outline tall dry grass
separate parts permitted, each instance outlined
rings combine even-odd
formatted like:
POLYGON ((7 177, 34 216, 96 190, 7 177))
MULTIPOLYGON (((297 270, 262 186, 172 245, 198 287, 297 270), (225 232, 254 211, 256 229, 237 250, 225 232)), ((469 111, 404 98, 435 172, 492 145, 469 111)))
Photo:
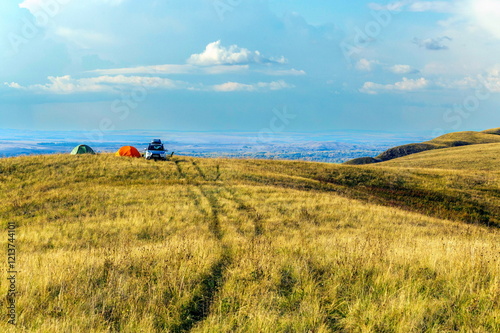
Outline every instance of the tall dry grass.
MULTIPOLYGON (((97 156, 43 156, 0 159, 0 214, 3 227, 10 220, 18 224, 18 324, 15 330, 2 320, 0 331, 53 332, 475 332, 500 332, 500 232, 495 226, 498 178, 494 173, 480 183, 481 170, 409 170, 405 168, 361 168, 298 162, 178 158, 171 162, 159 163, 101 155, 97 156), (436 197, 434 201, 415 195, 423 193, 436 197)), ((5 295, 7 286, 2 277, 0 295, 5 295)), ((5 249, 6 234, 0 245, 5 249)), ((7 300, 2 296, 2 309, 7 300)))

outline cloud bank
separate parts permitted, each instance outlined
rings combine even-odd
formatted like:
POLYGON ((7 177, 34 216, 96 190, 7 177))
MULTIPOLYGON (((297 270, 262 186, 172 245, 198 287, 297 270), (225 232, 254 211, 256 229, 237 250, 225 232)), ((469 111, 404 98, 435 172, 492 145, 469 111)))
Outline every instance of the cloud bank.
MULTIPOLYGON (((166 78, 158 75, 238 75, 251 73, 250 64, 281 65, 286 63, 284 56, 277 59, 263 57, 259 51, 253 51, 233 45, 229 47, 224 47, 219 40, 207 45, 203 53, 190 55, 186 64, 170 64, 124 68, 92 70, 88 72, 99 76, 87 78, 74 78, 69 75, 48 77, 48 83, 23 86, 15 82, 3 84, 9 88, 38 93, 55 94, 98 93, 116 93, 132 87, 139 87, 149 89, 161 89, 168 90, 181 89, 195 91, 233 92, 240 91, 256 92, 271 91, 294 88, 294 86, 282 80, 268 82, 248 83, 243 83, 231 81, 214 85, 206 85, 202 83, 194 83, 166 78)), ((301 76, 306 74, 303 70, 270 68, 267 66, 263 69, 257 69, 253 72, 273 76, 301 76)))

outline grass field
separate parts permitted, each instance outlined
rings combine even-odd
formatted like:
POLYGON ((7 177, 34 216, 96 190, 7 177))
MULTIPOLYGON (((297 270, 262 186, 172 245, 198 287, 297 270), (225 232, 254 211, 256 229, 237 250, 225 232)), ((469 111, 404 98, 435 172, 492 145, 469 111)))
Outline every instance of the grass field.
MULTIPOLYGON (((6 249, 8 221, 17 225, 17 326, 15 330, 4 319, 0 324, 0 332, 439 332, 500 332, 500 172, 495 154, 500 146, 494 144, 481 146, 483 150, 461 147, 421 153, 398 160, 367 166, 349 166, 318 163, 279 161, 179 158, 164 163, 102 155, 92 156, 53 155, 0 159, 0 213, 4 234, 0 239, 0 246, 6 249), (481 163, 465 162, 481 159, 481 163)), ((1 276, 2 309, 6 314, 8 281, 1 276)))

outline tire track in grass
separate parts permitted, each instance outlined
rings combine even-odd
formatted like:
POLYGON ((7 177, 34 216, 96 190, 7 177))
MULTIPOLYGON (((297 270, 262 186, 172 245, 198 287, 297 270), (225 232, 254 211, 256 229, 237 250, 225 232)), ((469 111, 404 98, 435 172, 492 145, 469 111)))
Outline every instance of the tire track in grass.
MULTIPOLYGON (((160 332, 167 330, 173 332, 187 332, 207 318, 211 313, 213 305, 217 297, 219 292, 223 287, 225 280, 225 273, 233 261, 230 247, 222 242, 224 234, 220 221, 221 207, 217 195, 218 191, 196 183, 193 178, 187 175, 176 160, 177 168, 180 176, 187 179, 189 183, 194 183, 193 188, 199 189, 199 193, 195 193, 192 188, 188 188, 189 196, 195 200, 195 204, 202 213, 208 217, 209 223, 209 230, 214 237, 219 241, 222 247, 222 252, 219 259, 214 262, 207 273, 203 274, 196 290, 191 298, 181 306, 178 322, 167 327, 161 325, 156 328, 160 332), (202 202, 203 198, 207 200, 209 206, 208 210, 202 207, 202 202)), ((196 168, 205 181, 206 177, 201 169, 194 161, 193 166, 196 168)))
MULTIPOLYGON (((220 216, 221 209, 219 201, 216 195, 214 190, 208 189, 202 185, 196 184, 197 188, 199 189, 201 194, 208 202, 210 206, 209 217, 209 229, 216 238, 220 241, 222 240, 223 236, 220 220, 220 216)), ((207 177, 201 168, 196 162, 197 161, 192 160, 191 162, 197 172, 202 178, 205 181, 207 181, 207 177)))
MULTIPOLYGON (((212 177, 208 177, 209 172, 202 171, 204 170, 199 166, 197 162, 193 160, 192 163, 195 168, 200 176, 204 179, 202 180, 208 181, 215 182, 219 180, 222 175, 220 168, 220 164, 217 164, 215 167, 215 175, 212 177), (211 178, 213 179, 208 179, 211 178)), ((210 172, 211 173, 213 174, 213 172, 210 172)))
POLYGON ((184 162, 180 160, 175 160, 174 162, 175 164, 180 177, 180 179, 186 179, 187 177, 186 173, 183 170, 180 165, 181 162, 184 162))
POLYGON ((188 197, 194 201, 195 206, 201 214, 209 218, 211 214, 208 210, 203 207, 202 203, 202 199, 203 195, 201 194, 199 189, 198 186, 188 186, 187 189, 188 197), (198 193, 195 193, 194 189, 198 190, 198 193))
MULTIPOLYGON (((188 177, 187 173, 182 169, 179 163, 181 161, 175 161, 179 174, 187 179, 189 183, 193 183, 200 190, 200 194, 207 200, 210 206, 210 211, 206 211, 201 205, 201 201, 198 198, 197 194, 189 190, 190 195, 195 201, 196 206, 205 214, 208 215, 210 222, 209 229, 218 240, 222 240, 223 236, 223 232, 221 227, 220 218, 221 207, 217 195, 212 191, 207 189, 201 185, 194 182, 194 179, 188 177)), ((237 196, 238 195, 234 188, 218 184, 215 188, 225 191, 228 195, 225 198, 234 202, 238 210, 245 212, 250 219, 254 228, 253 236, 256 237, 260 236, 264 234, 263 216, 253 207, 237 196)), ((191 161, 191 162, 197 172, 205 181, 209 181, 207 175, 196 161, 191 161)), ((213 181, 217 181, 220 177, 220 170, 218 165, 216 177, 213 181)), ((216 193, 220 195, 220 190, 216 193)))
POLYGON ((169 328, 171 332, 188 332, 197 324, 203 321, 210 315, 214 301, 216 300, 218 292, 222 289, 225 279, 224 275, 227 269, 232 263, 231 251, 227 246, 223 246, 223 250, 220 259, 215 262, 211 267, 208 273, 202 276, 198 289, 190 300, 182 306, 179 323, 178 323, 169 328))
POLYGON ((216 238, 221 242, 223 237, 223 232, 221 227, 220 218, 220 213, 221 209, 220 205, 216 196, 213 192, 208 190, 202 186, 197 186, 200 190, 202 195, 206 198, 210 205, 209 225, 209 229, 216 238))
POLYGON ((203 180, 207 181, 207 177, 205 173, 204 173, 200 167, 196 162, 197 161, 192 160, 192 164, 195 168, 199 174, 203 179, 203 180))
POLYGON ((175 332, 188 332, 195 326, 207 318, 211 313, 213 305, 217 297, 219 292, 223 287, 225 280, 225 273, 233 261, 231 253, 231 248, 227 245, 222 243, 224 233, 221 227, 219 213, 220 215, 220 207, 216 195, 202 186, 196 186, 200 191, 200 195, 204 197, 210 204, 210 211, 206 212, 210 220, 209 230, 216 239, 221 242, 222 250, 220 258, 210 267, 209 272, 202 276, 197 288, 190 300, 185 303, 181 308, 179 322, 170 327, 170 331, 175 332))
MULTIPOLYGON (((263 234, 264 230, 262 220, 262 216, 257 212, 255 208, 245 203, 242 199, 238 198, 236 191, 232 188, 225 186, 220 187, 230 195, 226 198, 236 203, 238 210, 244 210, 251 220, 254 226, 254 236, 257 237, 263 234)), ((201 177, 206 181, 208 181, 206 174, 202 169, 196 162, 197 161, 192 161, 193 166, 195 167, 201 177)), ((220 168, 218 164, 216 167, 216 176, 213 181, 216 181, 221 177, 220 168)), ((217 204, 217 208, 213 211, 218 211, 219 208, 217 204)), ((206 198, 210 201, 210 198, 206 198)), ((213 204, 212 207, 216 207, 213 204)))
POLYGON ((262 236, 265 232, 263 224, 263 216, 253 207, 245 202, 243 199, 239 198, 237 193, 235 189, 231 187, 222 187, 229 195, 228 199, 233 201, 237 205, 237 209, 245 212, 252 222, 254 229, 254 237, 262 236))
MULTIPOLYGON (((185 179, 186 179, 188 184, 191 184, 201 192, 198 194, 194 193, 190 187, 188 187, 188 193, 190 197, 194 200, 195 204, 199 209, 203 213, 208 216, 209 224, 209 229, 212 234, 216 238, 221 241, 223 237, 223 232, 220 223, 220 205, 216 196, 213 192, 207 189, 201 185, 194 181, 194 177, 186 173, 180 165, 180 161, 175 161, 179 175, 185 179), (207 210, 203 208, 201 200, 203 198, 205 198, 209 204, 210 208, 207 210)), ((197 164, 193 160, 193 164, 203 178, 204 174, 197 164)))

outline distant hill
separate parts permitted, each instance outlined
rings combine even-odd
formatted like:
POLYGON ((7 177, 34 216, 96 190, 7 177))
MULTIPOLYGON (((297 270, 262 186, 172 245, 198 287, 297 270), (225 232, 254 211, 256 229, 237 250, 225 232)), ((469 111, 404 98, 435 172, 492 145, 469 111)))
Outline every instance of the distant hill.
POLYGON ((422 152, 431 150, 480 144, 500 143, 500 128, 496 128, 480 132, 469 131, 452 133, 446 134, 432 140, 420 143, 416 143, 399 146, 389 149, 374 158, 368 157, 357 158, 346 162, 343 164, 352 165, 360 165, 378 163, 387 161, 422 152))
POLYGON ((481 133, 491 134, 500 135, 500 128, 496 128, 494 129, 486 130, 481 133))
POLYGON ((500 171, 500 143, 489 143, 491 144, 471 145, 460 147, 456 147, 445 149, 437 149, 410 155, 383 162, 377 164, 377 166, 404 167, 413 168, 424 168, 445 169, 468 170, 495 171, 500 171))

